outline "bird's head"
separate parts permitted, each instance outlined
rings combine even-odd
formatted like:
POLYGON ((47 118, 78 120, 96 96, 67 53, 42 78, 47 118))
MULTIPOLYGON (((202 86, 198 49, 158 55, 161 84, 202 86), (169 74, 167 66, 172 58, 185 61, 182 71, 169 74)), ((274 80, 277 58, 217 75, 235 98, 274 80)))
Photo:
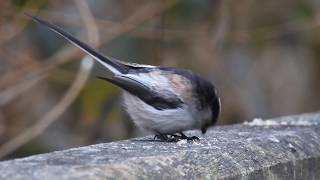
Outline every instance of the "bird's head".
POLYGON ((221 111, 221 104, 220 99, 216 90, 212 83, 208 81, 203 79, 198 79, 196 87, 196 91, 198 95, 199 103, 201 109, 208 112, 208 115, 201 125, 201 131, 204 135, 206 133, 207 129, 211 126, 215 125, 218 119, 219 115, 221 111))

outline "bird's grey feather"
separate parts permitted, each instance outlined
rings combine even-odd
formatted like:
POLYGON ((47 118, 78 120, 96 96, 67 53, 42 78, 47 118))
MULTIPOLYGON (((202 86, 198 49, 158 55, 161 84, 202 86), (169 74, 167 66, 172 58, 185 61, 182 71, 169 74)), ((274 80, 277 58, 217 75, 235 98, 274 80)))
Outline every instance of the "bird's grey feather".
POLYGON ((114 84, 120 87, 133 95, 137 96, 138 97, 143 101, 156 109, 160 110, 169 109, 174 109, 180 107, 181 107, 183 102, 173 93, 169 91, 167 92, 167 96, 165 97, 161 94, 160 93, 147 86, 141 82, 127 76, 116 75, 116 76, 109 78, 111 77, 97 77, 104 80, 105 80, 114 84))

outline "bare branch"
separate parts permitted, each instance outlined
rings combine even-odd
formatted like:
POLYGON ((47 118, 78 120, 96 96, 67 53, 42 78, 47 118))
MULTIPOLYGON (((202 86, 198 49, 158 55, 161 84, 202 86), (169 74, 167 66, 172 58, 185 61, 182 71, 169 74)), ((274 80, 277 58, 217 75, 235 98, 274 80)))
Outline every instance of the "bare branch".
MULTIPOLYGON (((79 59, 81 54, 77 48, 67 46, 52 56, 45 60, 43 64, 34 69, 30 69, 30 73, 25 75, 16 76, 15 73, 11 73, 0 79, 0 89, 12 85, 12 83, 28 83, 28 81, 32 79, 43 75, 44 78, 55 68, 71 61, 75 59, 79 59)), ((121 35, 134 29, 149 19, 168 9, 173 6, 181 0, 176 0, 174 1, 167 1, 170 3, 165 3, 155 2, 149 3, 136 11, 137 12, 130 16, 122 22, 111 27, 110 27, 108 36, 102 36, 102 42, 106 43, 121 35)), ((93 44, 93 47, 98 47, 97 45, 93 44)))
POLYGON ((89 69, 88 66, 88 61, 84 59, 84 63, 81 63, 80 69, 76 77, 76 78, 71 86, 59 102, 47 113, 35 124, 4 144, 0 148, 0 156, 1 158, 12 152, 18 148, 25 144, 42 133, 46 129, 65 112, 65 111, 72 103, 78 95, 80 91, 86 82, 90 73, 91 68, 89 63, 89 69))
MULTIPOLYGON (((67 110, 74 101, 82 89, 89 77, 91 70, 93 66, 93 61, 90 56, 85 56, 82 60, 79 70, 74 81, 71 86, 67 91, 59 102, 46 114, 35 124, 17 136, 0 147, 0 157, 3 157, 8 154, 20 147, 41 134, 54 122, 67 110)), ((99 41, 98 29, 95 22, 91 12, 85 0, 74 0, 77 4, 79 9, 85 25, 88 32, 88 36, 89 41, 98 45, 99 41)), ((38 78, 35 82, 39 81, 38 78)), ((33 85, 34 84, 28 84, 33 85)))

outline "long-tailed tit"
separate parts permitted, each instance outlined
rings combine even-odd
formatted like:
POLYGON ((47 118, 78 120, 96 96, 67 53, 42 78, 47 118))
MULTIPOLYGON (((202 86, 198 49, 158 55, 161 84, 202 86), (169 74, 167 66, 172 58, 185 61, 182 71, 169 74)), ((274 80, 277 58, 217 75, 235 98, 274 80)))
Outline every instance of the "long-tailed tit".
POLYGON ((194 129, 200 129, 204 135, 208 127, 215 124, 219 115, 221 107, 220 101, 215 88, 211 83, 189 70, 170 67, 164 67, 126 63, 107 56, 103 55, 59 27, 35 16, 28 15, 36 22, 44 26, 57 33, 88 54, 112 73, 112 77, 98 77, 123 89, 123 99, 126 110, 136 125, 156 134, 155 137, 163 141, 176 141, 180 139, 194 140, 198 140, 197 136, 187 137, 182 131, 194 129))

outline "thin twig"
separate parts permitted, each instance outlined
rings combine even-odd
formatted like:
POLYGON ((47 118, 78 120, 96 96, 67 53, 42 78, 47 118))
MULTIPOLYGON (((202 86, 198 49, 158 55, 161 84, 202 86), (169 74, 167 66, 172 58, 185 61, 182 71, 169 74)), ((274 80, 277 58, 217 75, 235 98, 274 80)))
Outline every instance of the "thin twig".
MULTIPOLYGON (((13 73, 8 74, 5 78, 0 79, 0 89, 4 87, 8 87, 11 83, 26 83, 32 79, 36 77, 42 76, 44 78, 55 68, 71 61, 75 59, 79 59, 81 54, 77 48, 67 46, 52 56, 45 60, 43 64, 39 65, 39 68, 31 69, 29 74, 22 76, 17 76, 13 73)), ((149 3, 136 11, 137 12, 130 16, 122 22, 111 27, 110 27, 108 36, 102 36, 102 42, 106 43, 121 35, 134 29, 149 19, 168 9, 173 6, 181 0, 176 0, 174 1, 167 1, 170 3, 163 3, 155 2, 149 3)), ((93 45, 94 48, 98 47, 97 45, 93 45)))
MULTIPOLYGON (((39 135, 52 124, 55 120, 59 118, 63 113, 72 103, 79 93, 86 81, 89 75, 92 64, 88 63, 88 59, 82 61, 81 65, 75 80, 69 89, 59 102, 38 122, 36 124, 6 143, 0 147, 0 158, 10 153, 16 149, 20 147, 32 139, 39 135)), ((160 6, 163 4, 154 3, 150 3, 143 8, 142 11, 139 11, 125 20, 120 25, 114 26, 110 32, 113 34, 108 37, 103 41, 109 41, 118 36, 133 29, 148 19, 168 8, 176 3, 170 3, 165 6, 160 6)), ((32 79, 36 77, 43 77, 43 80, 49 73, 49 71, 69 61, 77 55, 78 50, 74 48, 65 48, 57 54, 53 56, 48 59, 49 63, 47 65, 43 66, 26 79, 20 82, 24 82, 30 78, 32 79), (57 57, 58 61, 54 61, 57 57)), ((90 42, 98 44, 93 44, 94 47, 99 46, 98 42, 99 38, 93 38, 90 42)), ((86 11, 87 8, 82 7, 79 11, 86 11)), ((93 22, 88 22, 84 24, 91 26, 93 22)), ((91 20, 93 19, 86 17, 84 21, 91 20)), ((89 32, 89 29, 96 31, 91 28, 87 28, 89 34, 94 32, 89 32)), ((83 6, 80 2, 78 5, 83 6)))
MULTIPOLYGON (((37 122, 32 126, 27 129, 0 147, 0 158, 10 153, 28 142, 41 134, 54 122, 67 110, 74 101, 82 89, 89 77, 93 65, 93 61, 90 56, 85 56, 82 60, 80 67, 75 79, 70 87, 59 102, 47 113, 37 122)), ((98 29, 91 12, 87 5, 85 0, 75 0, 78 6, 80 13, 83 18, 84 23, 88 32, 88 38, 90 42, 98 44, 99 42, 98 29), (86 22, 90 20, 92 22, 86 22), (91 34, 96 34, 94 36, 91 34)))
MULTIPOLYGON (((91 70, 90 63, 88 66, 88 60, 83 60, 84 63, 81 63, 80 69, 73 83, 66 93, 58 103, 47 113, 42 117, 40 121, 37 122, 32 126, 28 128, 18 135, 12 139, 5 143, 0 147, 0 158, 2 158, 15 150, 28 142, 42 133, 46 129, 65 112, 65 111, 72 103, 78 95, 80 91, 86 82, 88 77, 90 73, 90 68, 91 70)), ((92 59, 89 60, 92 61, 92 59)))
POLYGON ((83 23, 84 23, 87 30, 89 44, 96 46, 97 46, 100 44, 99 39, 99 32, 97 23, 91 12, 89 7, 85 0, 74 0, 80 12, 83 23))
POLYGON ((23 16, 24 12, 24 9, 29 9, 31 10, 29 12, 33 14, 39 11, 39 9, 47 2, 45 1, 26 1, 27 4, 25 6, 21 11, 12 18, 9 24, 1 25, 0 30, 0 34, 5 34, 5 36, 0 36, 0 46, 1 46, 8 42, 21 33, 25 28, 30 21, 25 21, 21 22, 17 19, 19 19, 23 16), (7 27, 11 27, 10 30, 11 31, 8 31, 7 27), (29 8, 27 7, 33 7, 32 10, 29 8))

